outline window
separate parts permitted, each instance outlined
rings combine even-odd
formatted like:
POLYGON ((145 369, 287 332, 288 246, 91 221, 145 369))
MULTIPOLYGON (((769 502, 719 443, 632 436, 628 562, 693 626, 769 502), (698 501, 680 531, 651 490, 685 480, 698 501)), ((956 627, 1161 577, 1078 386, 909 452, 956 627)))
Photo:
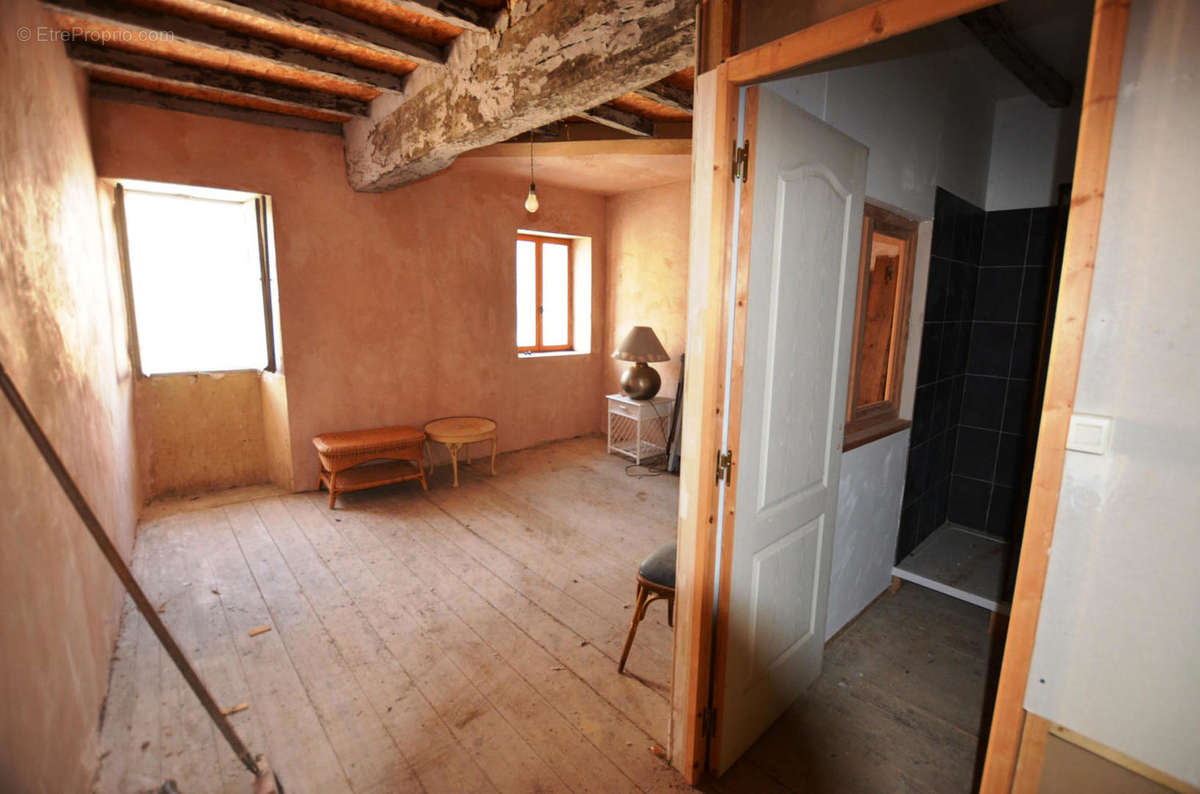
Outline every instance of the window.
POLYGON ((168 373, 274 369, 274 351, 270 296, 267 197, 237 192, 152 183, 125 181, 116 186, 118 221, 122 234, 127 296, 131 314, 135 361, 144 375, 168 373))
POLYGON ((906 426, 898 416, 911 294, 912 268, 917 229, 917 223, 868 203, 864 208, 863 235, 844 445, 842 449, 850 449, 906 426))
POLYGON ((575 281, 571 238, 537 236, 528 234, 518 234, 516 242, 516 346, 519 353, 536 353, 574 350, 575 281))

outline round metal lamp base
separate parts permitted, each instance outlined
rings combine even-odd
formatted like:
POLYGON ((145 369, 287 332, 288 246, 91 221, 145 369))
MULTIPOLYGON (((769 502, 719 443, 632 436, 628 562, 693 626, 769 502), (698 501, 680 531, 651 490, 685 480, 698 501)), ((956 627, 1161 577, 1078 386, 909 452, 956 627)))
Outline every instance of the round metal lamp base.
POLYGON ((620 382, 622 390, 630 399, 643 400, 649 400, 657 394, 661 386, 661 379, 657 371, 644 362, 638 362, 627 370, 622 376, 620 382))

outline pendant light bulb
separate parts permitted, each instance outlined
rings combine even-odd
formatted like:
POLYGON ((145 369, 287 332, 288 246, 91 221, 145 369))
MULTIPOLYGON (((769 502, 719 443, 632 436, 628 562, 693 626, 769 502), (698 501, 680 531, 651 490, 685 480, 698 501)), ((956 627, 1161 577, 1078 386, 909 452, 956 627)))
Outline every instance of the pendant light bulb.
POLYGON ((530 213, 536 213, 539 208, 539 202, 537 197, 533 174, 533 132, 531 129, 530 134, 530 185, 529 192, 524 203, 525 209, 530 213))

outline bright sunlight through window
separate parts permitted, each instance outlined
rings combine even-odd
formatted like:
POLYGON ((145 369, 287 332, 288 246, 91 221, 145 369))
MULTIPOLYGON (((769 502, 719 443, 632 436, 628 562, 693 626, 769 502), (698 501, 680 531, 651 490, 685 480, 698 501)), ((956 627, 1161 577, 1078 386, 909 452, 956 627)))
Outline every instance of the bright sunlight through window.
POLYGON ((144 374, 270 369, 273 362, 269 324, 269 286, 264 258, 265 199, 254 194, 179 186, 122 182, 128 255, 128 270, 140 363, 144 374))
POLYGON ((519 352, 530 353, 573 350, 574 342, 574 327, 573 265, 571 251, 571 239, 542 237, 521 233, 516 242, 517 348, 519 352))

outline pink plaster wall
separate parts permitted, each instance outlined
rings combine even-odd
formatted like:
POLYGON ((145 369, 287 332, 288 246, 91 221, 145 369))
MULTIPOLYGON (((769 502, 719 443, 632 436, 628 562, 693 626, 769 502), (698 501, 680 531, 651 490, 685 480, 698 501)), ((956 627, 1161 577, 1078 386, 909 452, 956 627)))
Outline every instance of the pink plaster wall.
MULTIPOLYGON (((84 86, 58 43, 19 42, 18 33, 47 23, 34 0, 7 0, 0 4, 0 358, 118 547, 127 554, 132 545, 138 499, 131 414, 131 383, 120 282, 104 205, 97 189, 88 140, 84 86)), ((0 790, 7 792, 87 792, 97 763, 96 731, 120 609, 117 581, 6 403, 0 400, 0 506, 0 710, 0 790)))
POLYGON ((262 192, 273 196, 282 342, 295 488, 314 488, 318 466, 310 438, 320 432, 400 423, 418 425, 444 414, 484 414, 499 420, 501 450, 600 430, 603 413, 605 229, 604 197, 548 186, 539 191, 542 209, 532 218, 521 207, 528 184, 517 178, 449 171, 408 187, 381 194, 354 193, 347 185, 341 139, 103 101, 92 102, 92 136, 98 170, 102 176, 146 179, 262 192), (512 239, 518 227, 593 237, 593 351, 590 355, 517 360, 514 349, 515 309, 512 239))
MULTIPOLYGON (((607 199, 607 233, 609 257, 607 295, 607 333, 604 352, 610 354, 633 325, 650 325, 671 357, 671 361, 654 365, 662 379, 661 396, 674 397, 680 370, 680 355, 685 349, 690 197, 690 183, 684 182, 613 195, 607 199)), ((619 390, 619 377, 630 364, 606 358, 604 384, 608 394, 619 390)))

